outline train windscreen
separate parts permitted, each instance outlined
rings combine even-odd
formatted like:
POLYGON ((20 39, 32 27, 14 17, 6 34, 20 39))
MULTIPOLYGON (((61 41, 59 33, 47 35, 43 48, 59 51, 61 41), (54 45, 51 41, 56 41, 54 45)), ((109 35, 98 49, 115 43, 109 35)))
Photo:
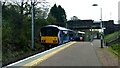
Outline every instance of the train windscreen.
POLYGON ((46 28, 42 28, 41 31, 41 35, 44 36, 58 36, 58 31, 60 31, 56 28, 52 27, 44 27, 46 28))

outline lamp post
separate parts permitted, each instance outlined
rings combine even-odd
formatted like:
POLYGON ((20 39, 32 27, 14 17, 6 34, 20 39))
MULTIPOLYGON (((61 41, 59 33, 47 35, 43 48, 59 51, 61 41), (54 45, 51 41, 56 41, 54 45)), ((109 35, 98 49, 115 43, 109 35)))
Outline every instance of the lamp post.
MULTIPOLYGON (((101 17, 100 21, 101 20, 100 24, 101 30, 101 36, 100 34, 101 38, 101 48, 103 48, 103 36, 102 29, 103 31, 102 20, 102 6, 100 9, 101 14, 100 12, 101 17)), ((98 6, 98 4, 94 4, 91 6, 98 6)))

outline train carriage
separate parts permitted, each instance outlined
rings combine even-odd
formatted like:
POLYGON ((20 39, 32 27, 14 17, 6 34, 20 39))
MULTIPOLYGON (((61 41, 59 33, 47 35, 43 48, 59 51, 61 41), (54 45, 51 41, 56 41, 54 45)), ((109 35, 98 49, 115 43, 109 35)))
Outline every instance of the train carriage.
POLYGON ((84 41, 85 39, 85 32, 78 31, 77 30, 76 35, 74 39, 76 41, 84 41))
POLYGON ((40 31, 41 35, 40 33, 41 37, 41 44, 48 46, 51 45, 54 47, 55 45, 59 45, 67 42, 71 40, 72 40, 72 38, 74 35, 73 36, 74 32, 75 31, 68 29, 66 29, 66 28, 54 25, 49 25, 42 27, 40 31))

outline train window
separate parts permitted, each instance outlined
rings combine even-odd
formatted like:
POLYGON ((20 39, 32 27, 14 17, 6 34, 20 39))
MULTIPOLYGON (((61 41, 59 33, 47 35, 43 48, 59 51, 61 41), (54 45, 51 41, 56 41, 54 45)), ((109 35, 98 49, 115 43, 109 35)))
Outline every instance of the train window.
POLYGON ((58 29, 57 28, 49 27, 45 27, 47 28, 42 28, 41 31, 41 35, 44 36, 57 36, 58 34, 58 29))
POLYGON ((69 32, 67 31, 63 31, 64 34, 67 34, 69 32))

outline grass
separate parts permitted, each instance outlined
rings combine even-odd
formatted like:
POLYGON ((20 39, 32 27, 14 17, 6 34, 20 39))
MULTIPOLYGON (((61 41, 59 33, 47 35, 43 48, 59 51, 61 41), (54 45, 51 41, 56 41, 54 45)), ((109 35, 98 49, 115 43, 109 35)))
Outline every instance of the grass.
MULTIPOLYGON (((42 47, 43 48, 42 44, 41 46, 40 43, 36 43, 35 41, 35 50, 30 49, 32 48, 25 47, 21 49, 19 47, 16 51, 8 48, 7 49, 6 51, 4 48, 3 52, 5 53, 2 53, 2 55, 3 59, 2 57, 3 65, 4 65, 8 64, 17 60, 21 58, 21 59, 25 57, 29 56, 38 52, 41 51, 42 47)), ((12 48, 14 48, 13 46, 12 48)))
POLYGON ((120 31, 116 31, 118 32, 115 32, 111 34, 105 35, 104 40, 107 42, 109 42, 115 39, 120 35, 120 31))
MULTIPOLYGON (((104 38, 105 42, 109 43, 110 42, 120 36, 120 31, 116 31, 118 32, 115 32, 111 34, 106 35, 104 38)), ((109 47, 112 51, 112 52, 118 56, 120 56, 119 54, 120 50, 120 42, 118 42, 120 41, 116 42, 110 46, 109 47)))
POLYGON ((120 43, 117 43, 113 44, 113 45, 109 47, 112 52, 118 56, 120 56, 119 51, 120 53, 120 43))

